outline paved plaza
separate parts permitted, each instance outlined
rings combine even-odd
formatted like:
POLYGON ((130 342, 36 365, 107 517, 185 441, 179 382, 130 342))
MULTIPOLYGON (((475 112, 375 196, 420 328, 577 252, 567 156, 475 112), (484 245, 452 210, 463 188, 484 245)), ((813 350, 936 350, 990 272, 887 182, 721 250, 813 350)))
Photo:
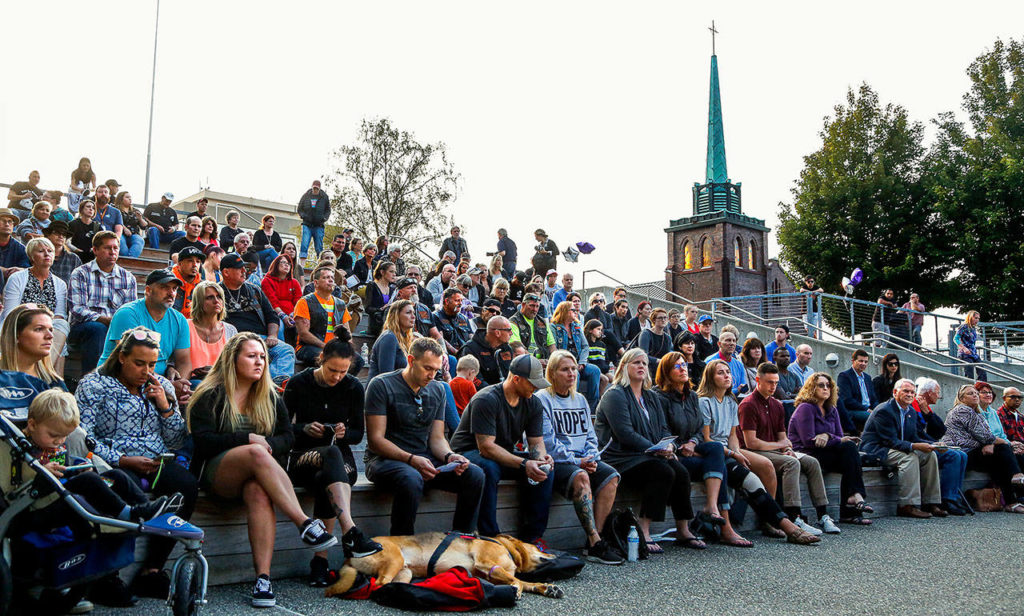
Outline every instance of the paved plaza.
MULTIPOLYGON (((1021 614, 1024 610, 1020 589, 1024 587, 1024 516, 997 513, 942 520, 913 521, 896 518, 879 519, 868 529, 845 526, 840 537, 827 536, 819 547, 799 547, 749 534, 757 546, 750 550, 714 546, 702 553, 668 547, 666 555, 636 564, 613 568, 589 564, 577 578, 560 583, 567 596, 561 601, 526 595, 515 610, 524 615, 547 614, 574 616, 649 614, 777 614, 781 615, 866 614, 1021 614)), ((278 607, 261 611, 267 616, 294 614, 314 616, 400 614, 399 610, 381 607, 369 601, 324 600, 321 590, 306 587, 303 580, 275 580, 278 607)), ((205 615, 252 614, 258 612, 249 606, 249 585, 214 587, 205 615)), ((96 616, 151 616, 162 612, 158 601, 144 600, 131 610, 96 609, 96 616)))

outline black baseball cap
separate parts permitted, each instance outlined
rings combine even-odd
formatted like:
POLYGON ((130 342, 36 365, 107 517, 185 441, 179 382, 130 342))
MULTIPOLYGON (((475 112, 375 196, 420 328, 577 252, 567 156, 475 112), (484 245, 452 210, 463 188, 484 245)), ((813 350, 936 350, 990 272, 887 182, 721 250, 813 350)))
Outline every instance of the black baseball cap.
POLYGON ((518 356, 512 360, 509 369, 509 373, 527 379, 535 388, 540 389, 547 388, 551 384, 544 378, 544 370, 539 359, 531 355, 527 354, 518 356))
POLYGON ((245 267, 243 260, 237 253, 228 253, 221 261, 220 266, 221 270, 230 269, 240 269, 245 267))
POLYGON ((150 285, 166 283, 176 283, 181 285, 181 281, 169 270, 165 269, 158 269, 149 273, 146 279, 146 286, 150 285))
POLYGON ((61 220, 55 220, 50 222, 49 226, 43 231, 43 235, 54 234, 59 234, 65 237, 70 237, 71 234, 67 223, 61 220))
POLYGON ((405 288, 409 286, 418 286, 418 282, 414 279, 409 277, 407 277, 398 281, 397 286, 396 284, 396 289, 401 289, 405 288))
POLYGON ((195 258, 202 262, 206 260, 206 255, 204 252, 193 246, 187 246, 178 253, 178 261, 189 258, 195 258))

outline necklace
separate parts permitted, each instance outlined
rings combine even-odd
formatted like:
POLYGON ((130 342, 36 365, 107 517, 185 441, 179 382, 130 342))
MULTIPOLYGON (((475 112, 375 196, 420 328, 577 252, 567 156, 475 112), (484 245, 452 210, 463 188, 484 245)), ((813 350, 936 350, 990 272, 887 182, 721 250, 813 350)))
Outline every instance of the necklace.
POLYGON ((207 343, 215 343, 220 341, 223 337, 224 333, 224 329, 222 324, 216 321, 208 327, 193 321, 193 324, 197 332, 202 340, 207 343))

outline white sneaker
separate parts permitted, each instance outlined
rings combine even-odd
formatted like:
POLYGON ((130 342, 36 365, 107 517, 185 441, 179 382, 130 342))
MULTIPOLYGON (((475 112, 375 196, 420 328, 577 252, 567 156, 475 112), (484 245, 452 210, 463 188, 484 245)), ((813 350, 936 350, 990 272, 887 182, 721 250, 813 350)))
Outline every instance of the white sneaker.
POLYGON ((841 532, 840 528, 836 525, 834 521, 830 516, 826 514, 820 518, 819 523, 826 534, 840 534, 841 532))
POLYGON ((802 530, 815 536, 821 536, 823 533, 823 531, 811 525, 806 523, 801 517, 797 517, 795 521, 794 520, 794 525, 802 530))

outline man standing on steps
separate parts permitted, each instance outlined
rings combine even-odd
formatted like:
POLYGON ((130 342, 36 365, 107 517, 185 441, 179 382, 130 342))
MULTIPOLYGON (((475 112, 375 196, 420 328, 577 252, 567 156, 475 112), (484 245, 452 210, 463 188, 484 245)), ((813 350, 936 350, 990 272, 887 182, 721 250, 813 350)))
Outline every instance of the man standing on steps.
POLYGON ((307 259, 308 249, 312 238, 317 258, 323 250, 323 238, 326 223, 331 213, 329 197, 321 189, 321 184, 319 180, 314 180, 310 189, 305 192, 300 199, 297 210, 302 222, 302 235, 299 255, 300 263, 304 263, 307 259))
POLYGON ((516 271, 517 261, 517 246, 514 241, 509 238, 506 228, 501 228, 497 231, 498 235, 497 249, 495 253, 487 253, 488 256, 496 255, 502 257, 502 276, 510 282, 516 271))
POLYGON ((176 295, 183 283, 169 270, 160 269, 147 275, 144 298, 132 301, 120 307, 113 316, 108 329, 104 350, 99 362, 104 362, 116 346, 124 332, 139 326, 144 327, 159 334, 159 355, 153 372, 164 376, 173 383, 179 404, 186 404, 191 394, 190 377, 192 371, 190 348, 190 335, 187 320, 181 313, 173 309, 176 295), (173 360, 173 366, 168 365, 169 360, 173 360))
POLYGON ((941 496, 939 468, 934 446, 918 436, 916 414, 911 405, 915 398, 916 388, 913 382, 908 379, 900 379, 894 385, 893 398, 875 408, 868 419, 863 432, 860 448, 862 452, 876 456, 890 464, 898 467, 899 491, 899 505, 897 511, 898 516, 917 518, 945 517, 949 514, 940 506, 941 496))
POLYGON ((439 489, 457 494, 456 505, 451 528, 457 532, 472 533, 476 531, 484 479, 483 471, 460 454, 455 453, 444 436, 446 396, 444 389, 434 378, 446 357, 445 351, 436 340, 421 337, 412 343, 405 369, 375 376, 367 386, 365 400, 367 445, 365 458, 367 478, 393 496, 390 535, 411 535, 415 533, 415 520, 424 489, 439 489), (456 467, 440 473, 437 468, 454 463, 456 467))
POLYGON ((92 249, 95 259, 79 267, 72 273, 68 293, 71 306, 70 329, 68 344, 79 349, 82 355, 81 364, 83 374, 94 370, 104 347, 108 327, 115 312, 122 306, 137 299, 137 283, 134 275, 116 264, 119 254, 120 242, 112 231, 100 231, 92 237, 92 249))
POLYGON ((239 332, 250 332, 258 334, 265 340, 268 350, 268 362, 271 377, 278 385, 293 374, 295 361, 295 352, 291 346, 282 342, 277 338, 280 322, 276 312, 263 292, 259 287, 245 281, 245 268, 242 258, 236 254, 228 254, 221 260, 222 287, 225 293, 227 316, 226 321, 234 325, 239 332))
POLYGON ((443 258, 445 253, 449 251, 454 252, 454 263, 458 263, 464 253, 468 253, 468 248, 465 239, 461 237, 461 229, 457 226, 453 226, 450 231, 450 237, 446 238, 442 243, 439 252, 439 258, 443 258))
POLYGON ((186 234, 178 229, 178 219, 176 211, 170 207, 174 197, 173 193, 167 192, 162 195, 160 202, 148 204, 142 214, 149 224, 147 231, 150 247, 158 250, 161 242, 170 242, 186 234))

